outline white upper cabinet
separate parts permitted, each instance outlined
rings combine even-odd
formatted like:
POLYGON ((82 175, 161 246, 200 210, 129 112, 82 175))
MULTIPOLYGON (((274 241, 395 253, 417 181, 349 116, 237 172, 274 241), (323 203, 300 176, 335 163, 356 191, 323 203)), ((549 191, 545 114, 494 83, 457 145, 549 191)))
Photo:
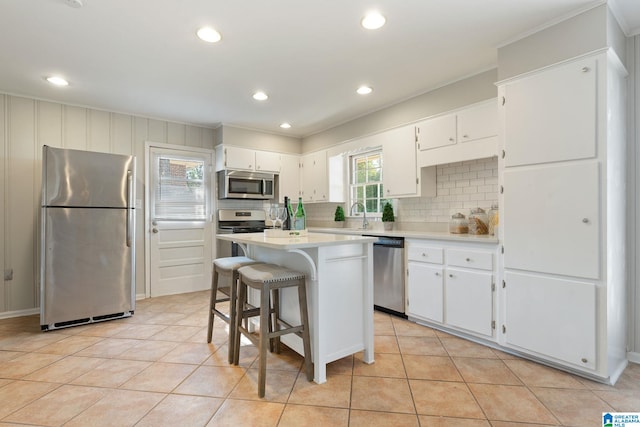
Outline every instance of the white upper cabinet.
POLYGON ((255 150, 244 148, 229 146, 216 146, 216 170, 232 169, 252 171, 255 170, 255 150))
POLYGON ((227 169, 253 171, 261 172, 280 173, 281 164, 280 153, 268 152, 233 146, 220 145, 216 147, 216 171, 227 169))
POLYGON ((284 202, 284 195, 296 201, 300 194, 300 156, 292 154, 281 154, 281 168, 278 179, 279 187, 279 194, 278 198, 280 202, 284 202))
POLYGON ((421 150, 426 150, 455 144, 457 141, 456 122, 457 123, 455 114, 451 114, 449 115, 443 116, 427 120, 418 124, 416 127, 417 139, 421 150))
POLYGON ((491 100, 470 106, 452 113, 418 122, 415 126, 415 132, 418 145, 417 160, 418 167, 422 167, 496 156, 498 152, 498 111, 495 98, 491 100))
POLYGON ((281 173, 281 154, 274 152, 259 151, 255 151, 255 170, 260 172, 264 172, 281 173))
POLYGON ((597 128, 597 69, 595 57, 569 63, 504 85, 505 119, 504 159, 506 167, 542 163, 591 158, 596 156, 597 128))
POLYGON ((301 156, 302 178, 302 196, 304 202, 321 202, 329 200, 329 184, 327 162, 327 152, 324 150, 301 156))
POLYGON ((457 142, 462 143, 493 137, 498 134, 498 111, 494 100, 488 103, 485 103, 459 111, 457 114, 457 142))
POLYGON ((417 155, 414 126, 405 126, 381 133, 375 136, 381 140, 383 149, 383 186, 384 196, 388 198, 413 197, 421 196, 426 197, 432 197, 436 195, 435 167, 422 171, 417 167, 417 155))

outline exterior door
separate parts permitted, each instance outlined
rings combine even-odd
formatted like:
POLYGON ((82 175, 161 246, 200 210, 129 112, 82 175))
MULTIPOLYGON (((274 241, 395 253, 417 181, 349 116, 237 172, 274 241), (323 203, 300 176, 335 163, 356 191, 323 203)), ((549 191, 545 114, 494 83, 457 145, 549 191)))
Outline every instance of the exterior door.
POLYGON ((212 255, 212 176, 213 154, 210 150, 186 149, 175 149, 164 146, 149 146, 148 153, 147 195, 148 205, 147 227, 149 278, 147 292, 150 297, 190 292, 208 289, 210 285, 212 255))

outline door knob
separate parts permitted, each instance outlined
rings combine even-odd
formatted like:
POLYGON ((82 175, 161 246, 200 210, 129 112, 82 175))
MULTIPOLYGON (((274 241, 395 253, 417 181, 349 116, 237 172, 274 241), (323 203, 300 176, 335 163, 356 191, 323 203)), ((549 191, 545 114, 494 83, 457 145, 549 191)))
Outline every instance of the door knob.
POLYGON ((154 234, 158 233, 158 229, 154 227, 152 230, 152 231, 154 234))

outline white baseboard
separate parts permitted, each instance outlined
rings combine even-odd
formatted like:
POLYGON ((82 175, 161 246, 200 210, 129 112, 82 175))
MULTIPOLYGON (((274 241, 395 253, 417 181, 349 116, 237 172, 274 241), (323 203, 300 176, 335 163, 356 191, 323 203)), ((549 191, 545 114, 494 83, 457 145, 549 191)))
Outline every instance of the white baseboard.
POLYGON ((146 298, 145 294, 136 294, 136 300, 141 300, 146 299, 146 298))
POLYGON ((23 310, 10 311, 4 312, 0 312, 0 319, 19 317, 32 315, 41 313, 40 312, 40 310, 37 306, 36 308, 32 308, 23 310))
POLYGON ((628 352, 627 355, 627 359, 631 362, 638 364, 640 364, 640 353, 636 352, 628 352))

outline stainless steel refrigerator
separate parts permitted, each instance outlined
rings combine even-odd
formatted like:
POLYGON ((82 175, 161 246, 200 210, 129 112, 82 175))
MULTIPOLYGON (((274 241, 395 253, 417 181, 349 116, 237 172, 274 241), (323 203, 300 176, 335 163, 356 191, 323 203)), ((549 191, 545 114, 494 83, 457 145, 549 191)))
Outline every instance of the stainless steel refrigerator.
POLYGON ((56 148, 43 146, 43 176, 40 245, 40 322, 42 331, 124 317, 132 316, 135 306, 135 185, 136 162, 134 156, 122 155, 56 148))

